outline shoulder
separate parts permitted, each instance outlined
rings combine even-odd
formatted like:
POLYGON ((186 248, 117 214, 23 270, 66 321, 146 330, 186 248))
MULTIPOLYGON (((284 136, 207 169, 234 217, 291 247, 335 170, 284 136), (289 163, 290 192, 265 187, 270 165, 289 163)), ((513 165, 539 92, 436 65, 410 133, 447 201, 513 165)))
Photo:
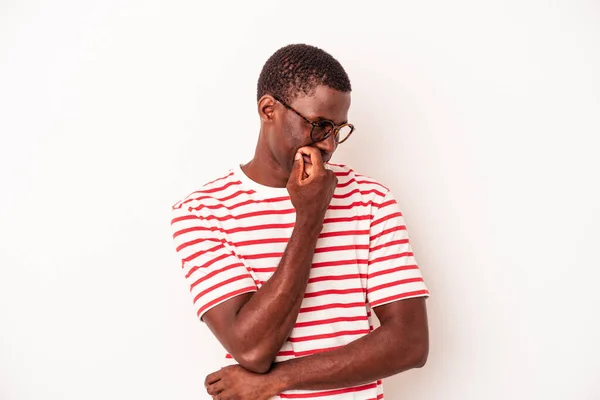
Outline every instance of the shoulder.
POLYGON ((217 203, 221 203, 226 200, 228 195, 240 189, 241 182, 235 176, 233 169, 229 169, 207 182, 198 186, 198 188, 190 193, 179 198, 172 206, 172 211, 183 210, 191 211, 200 209, 206 204, 217 203))

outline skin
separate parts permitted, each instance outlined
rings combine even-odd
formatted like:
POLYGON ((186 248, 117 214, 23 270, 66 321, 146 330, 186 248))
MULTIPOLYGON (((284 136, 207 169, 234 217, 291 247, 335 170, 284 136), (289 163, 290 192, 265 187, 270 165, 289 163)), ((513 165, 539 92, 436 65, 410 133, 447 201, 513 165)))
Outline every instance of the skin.
MULTIPOLYGON (((252 179, 267 186, 280 187, 285 187, 290 177, 295 154, 303 147, 309 146, 320 151, 323 162, 328 162, 338 146, 332 137, 320 142, 313 143, 310 137, 310 125, 294 113, 288 110, 269 95, 265 95, 258 101, 258 110, 261 121, 261 130, 253 159, 243 167, 244 172, 252 179)), ((350 93, 341 92, 325 86, 318 86, 310 96, 302 96, 295 99, 290 105, 310 120, 315 122, 321 119, 328 119, 337 124, 347 122, 351 99, 350 93)), ((307 175, 312 170, 311 159, 305 156, 307 175)))
MULTIPOLYGON (((379 306, 373 309, 382 325, 375 331, 339 349, 274 364, 275 356, 291 332, 298 315, 306 287, 316 241, 322 228, 323 219, 337 182, 334 174, 323 167, 337 149, 333 137, 314 144, 310 137, 310 125, 270 96, 265 94, 258 102, 261 130, 253 159, 241 168, 252 179, 264 185, 287 188, 296 211, 296 224, 278 268, 271 278, 256 293, 237 296, 205 313, 204 320, 218 339, 239 364, 227 367, 208 375, 205 380, 206 391, 216 400, 266 400, 284 391, 293 389, 326 390, 369 383, 425 364, 429 348, 427 316, 424 298, 407 299, 379 306)), ((311 95, 298 97, 288 104, 313 122, 325 117, 339 124, 346 122, 351 101, 349 93, 340 92, 325 86, 318 86, 311 95)))

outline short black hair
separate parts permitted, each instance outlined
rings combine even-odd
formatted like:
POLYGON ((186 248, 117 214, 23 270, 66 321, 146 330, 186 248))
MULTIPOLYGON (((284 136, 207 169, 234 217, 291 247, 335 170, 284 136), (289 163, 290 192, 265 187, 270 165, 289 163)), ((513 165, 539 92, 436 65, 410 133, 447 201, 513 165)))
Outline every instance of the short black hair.
POLYGON ((325 51, 312 45, 302 44, 291 44, 277 50, 265 63, 258 79, 257 92, 257 102, 264 94, 269 94, 287 103, 293 100, 299 95, 310 95, 315 88, 320 85, 325 85, 333 89, 344 92, 351 92, 350 79, 342 66, 335 58, 325 51))

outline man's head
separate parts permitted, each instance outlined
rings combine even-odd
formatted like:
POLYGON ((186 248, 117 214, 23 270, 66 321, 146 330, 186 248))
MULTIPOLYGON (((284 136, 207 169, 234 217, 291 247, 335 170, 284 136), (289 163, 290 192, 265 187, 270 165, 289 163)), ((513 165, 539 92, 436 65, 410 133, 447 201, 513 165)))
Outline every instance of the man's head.
POLYGON ((319 149, 325 162, 329 160, 343 136, 352 132, 353 127, 342 125, 347 124, 351 86, 348 76, 339 62, 326 52, 316 47, 303 44, 295 44, 286 46, 276 51, 266 62, 259 77, 257 91, 258 109, 261 120, 261 138, 259 151, 268 153, 273 162, 285 172, 291 171, 295 154, 300 147, 311 146, 319 149))

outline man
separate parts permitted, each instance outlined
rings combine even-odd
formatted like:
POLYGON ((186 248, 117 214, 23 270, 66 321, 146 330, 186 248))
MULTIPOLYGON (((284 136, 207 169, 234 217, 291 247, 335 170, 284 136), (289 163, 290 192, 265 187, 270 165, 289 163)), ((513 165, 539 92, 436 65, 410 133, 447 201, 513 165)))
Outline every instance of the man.
POLYGON ((383 399, 382 378, 424 365, 428 352, 428 332, 425 299, 429 294, 415 261, 402 215, 394 197, 385 186, 343 165, 328 163, 337 146, 348 139, 355 129, 347 119, 351 100, 349 78, 340 63, 323 50, 307 45, 290 45, 277 50, 265 64, 259 78, 257 100, 261 126, 254 157, 248 164, 235 167, 174 205, 172 223, 174 240, 199 318, 204 321, 226 350, 230 365, 207 376, 205 382, 207 392, 215 399, 263 400, 276 398, 329 399, 383 399), (373 331, 371 309, 382 325, 373 331))

